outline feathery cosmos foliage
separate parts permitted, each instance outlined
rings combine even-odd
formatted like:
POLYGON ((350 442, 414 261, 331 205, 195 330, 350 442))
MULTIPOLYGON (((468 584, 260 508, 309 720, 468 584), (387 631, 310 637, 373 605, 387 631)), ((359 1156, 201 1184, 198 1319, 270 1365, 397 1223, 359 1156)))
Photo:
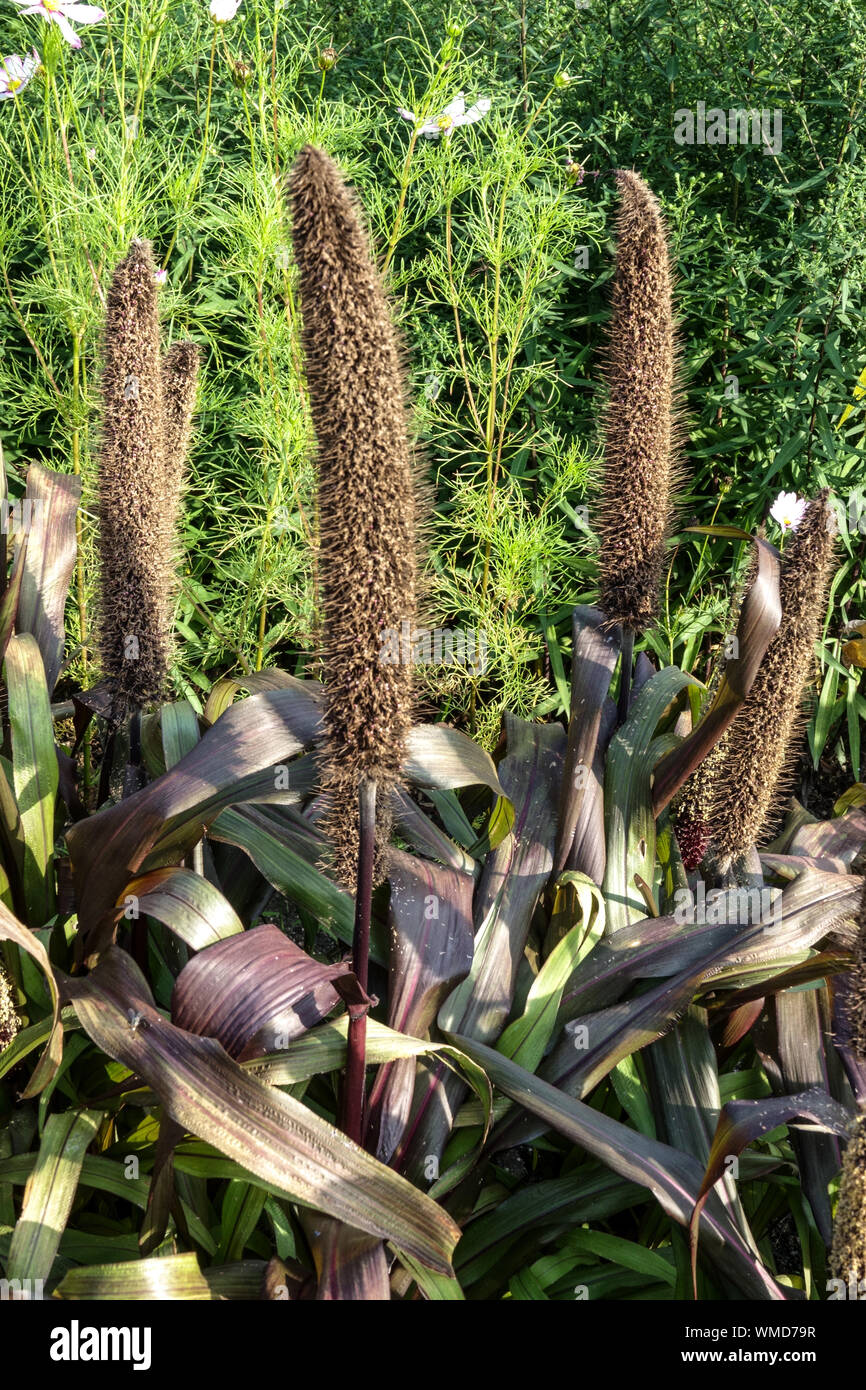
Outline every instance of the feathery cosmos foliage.
POLYGON ((358 856, 358 788, 365 777, 377 783, 377 879, 383 873, 390 791, 398 782, 412 706, 411 666, 406 659, 394 660, 385 634, 401 634, 403 622, 413 623, 415 606, 415 492, 401 347, 356 201, 332 160, 319 149, 306 147, 295 162, 290 181, 294 250, 299 269, 306 372, 316 437, 320 529, 319 596, 323 633, 326 746, 321 784, 329 805, 325 824, 333 847, 335 874, 347 885, 354 883, 358 856))
POLYGON ((835 522, 826 491, 810 503, 782 558, 780 577, 782 621, 764 657, 751 690, 738 715, 688 786, 683 801, 685 819, 708 828, 711 851, 722 872, 772 830, 789 780, 797 736, 802 726, 802 698, 813 671, 814 647, 823 622, 835 548, 835 522))
POLYGON ((843 1163, 839 1197, 834 1226, 830 1263, 832 1275, 847 1283, 855 1278, 858 1283, 866 1277, 866 1123, 861 1115, 854 1133, 847 1146, 843 1163))
POLYGON ((98 486, 100 595, 99 642, 103 673, 111 692, 113 717, 117 719, 162 697, 169 669, 174 590, 175 536, 196 385, 198 350, 191 344, 178 344, 161 360, 154 263, 149 242, 136 239, 114 272, 107 300, 104 352, 102 438, 98 486))
POLYGON ((633 171, 617 172, 620 203, 617 227, 617 254, 607 352, 608 401, 605 416, 605 450, 602 497, 598 527, 600 539, 600 605, 608 619, 634 631, 643 631, 657 620, 665 544, 671 518, 676 451, 677 353, 672 307, 672 274, 664 221, 656 199, 644 181, 633 171))

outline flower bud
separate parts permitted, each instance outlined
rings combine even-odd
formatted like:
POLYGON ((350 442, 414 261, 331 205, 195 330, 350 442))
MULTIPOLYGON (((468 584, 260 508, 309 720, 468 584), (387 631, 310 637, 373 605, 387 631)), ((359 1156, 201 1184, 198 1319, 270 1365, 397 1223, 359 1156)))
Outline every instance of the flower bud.
POLYGON ((326 73, 331 71, 335 68, 339 56, 336 49, 332 46, 328 46, 321 51, 317 60, 317 65, 321 71, 326 73))
POLYGON ((555 74, 553 81, 556 88, 563 89, 570 85, 574 79, 565 71, 560 71, 555 74))
POLYGON ((232 59, 230 62, 231 79, 234 86, 240 89, 246 88, 250 83, 253 73, 252 65, 241 59, 232 59))

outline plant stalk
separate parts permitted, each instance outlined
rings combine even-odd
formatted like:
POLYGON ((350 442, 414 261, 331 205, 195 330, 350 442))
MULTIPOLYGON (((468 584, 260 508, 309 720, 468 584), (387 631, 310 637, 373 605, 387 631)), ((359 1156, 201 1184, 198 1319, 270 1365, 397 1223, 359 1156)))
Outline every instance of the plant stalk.
MULTIPOLYGON (((367 992, 375 841, 376 807, 376 782, 366 777, 359 787, 359 848, 353 943, 353 970, 362 989, 367 992)), ((365 1118, 366 1018, 365 1012, 349 1020, 347 1058, 342 1101, 342 1129, 357 1145, 362 1143, 365 1118)))
POLYGON ((618 702, 617 720, 619 725, 623 725, 628 717, 633 671, 633 655, 635 634, 632 628, 624 626, 622 630, 621 669, 618 702))

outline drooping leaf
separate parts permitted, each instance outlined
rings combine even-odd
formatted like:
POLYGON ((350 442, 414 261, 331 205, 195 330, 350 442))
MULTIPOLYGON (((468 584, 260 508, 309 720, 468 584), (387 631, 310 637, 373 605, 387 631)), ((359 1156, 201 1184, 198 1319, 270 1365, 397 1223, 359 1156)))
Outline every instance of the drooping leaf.
POLYGON ((191 870, 182 868, 160 869, 133 879, 127 884, 123 902, 117 910, 155 918, 165 925, 191 949, 198 951, 221 940, 242 932, 245 928, 229 903, 214 885, 191 870))
POLYGON ((63 989, 89 1036, 101 1049, 147 1082, 175 1121, 298 1202, 317 1209, 399 1246, 442 1273, 450 1273, 450 1256, 460 1232, 445 1212, 427 1197, 363 1151, 306 1106, 259 1081, 235 1063, 215 1040, 193 1036, 165 1020, 152 1005, 146 983, 129 956, 115 948, 109 948, 97 968, 84 979, 63 978, 63 989))
POLYGON ((203 721, 211 726, 230 708, 236 694, 242 689, 252 694, 277 690, 293 689, 300 698, 294 718, 293 731, 307 745, 322 735, 322 706, 323 688, 320 682, 312 679, 301 680, 278 668, 271 668, 252 673, 240 678, 223 678, 216 682, 209 693, 203 712, 203 721))
POLYGON ((314 960, 274 925, 262 925, 220 942, 200 952, 181 970, 172 993, 171 1012, 173 1024, 189 1033, 218 1040, 230 1056, 240 1060, 287 1048, 292 1040, 317 1024, 340 1003, 341 996, 334 983, 349 974, 349 963, 326 965, 314 960))
POLYGON ((447 835, 421 809, 406 792, 399 788, 394 793, 392 800, 395 824, 414 850, 460 872, 472 874, 476 866, 474 857, 447 835))
POLYGON ((13 916, 5 906, 0 902, 0 940, 9 940, 32 957, 44 973, 52 1007, 51 1021, 38 1026, 38 1040, 27 1044, 25 1052, 21 1034, 4 1055, 4 1064, 11 1066, 15 1057, 20 1059, 35 1046, 46 1040, 46 1047, 22 1095, 24 1099, 37 1095, 52 1081, 61 1063, 63 1047, 63 1025, 61 1021, 59 996, 47 951, 38 938, 13 916))
POLYGON ((514 807, 503 789, 490 755, 464 733, 445 724, 413 726, 407 735, 405 756, 402 772, 407 781, 421 788, 446 790, 475 785, 489 786, 497 798, 490 816, 489 837, 483 840, 485 851, 495 848, 509 832, 514 820, 514 807))
POLYGON ((228 709, 193 749, 163 776, 141 791, 71 827, 67 837, 75 878, 82 952, 93 957, 111 941, 114 933, 113 908, 131 877, 149 869, 177 863, 198 840, 202 832, 226 807, 274 792, 278 770, 303 749, 303 741, 291 731, 295 721, 306 733, 308 698, 292 688, 255 695, 228 709))
POLYGON ((793 856, 803 856, 820 861, 820 867, 830 871, 849 872, 858 856, 862 854, 866 843, 866 810, 862 807, 852 807, 834 819, 801 826, 797 831, 791 843, 789 853, 793 856))
POLYGON ((690 1239, 692 1246, 693 1278, 697 1255, 698 1235, 703 1235, 704 1226, 698 1232, 698 1225, 713 1187, 725 1170, 726 1159, 738 1155, 750 1144, 765 1134, 796 1119, 810 1120, 821 1129, 833 1134, 848 1136, 852 1121, 842 1105, 835 1101, 822 1088, 814 1087, 797 1095, 730 1102, 721 1109, 706 1169, 700 1184, 689 1223, 690 1239))
MULTIPOLYGON (((664 1035, 693 1000, 699 996, 703 985, 715 991, 726 984, 738 984, 742 970, 759 965, 771 977, 775 960, 796 948, 804 951, 829 933, 840 917, 857 908, 860 881, 846 876, 812 873, 803 875, 782 892, 772 921, 744 927, 736 921, 723 924, 729 933, 704 956, 690 962, 684 971, 659 981, 634 998, 580 1015, 570 1023, 540 1068, 539 1076, 569 1095, 584 1097, 619 1061, 664 1035)), ((499 1130, 499 1142, 526 1142, 539 1132, 535 1122, 512 1116, 499 1130)), ((644 957, 634 974, 623 961, 630 978, 646 976, 649 953, 638 953, 644 957)), ((653 964, 648 969, 665 975, 664 967, 653 964)), ((714 938, 690 933, 706 944, 714 938)))

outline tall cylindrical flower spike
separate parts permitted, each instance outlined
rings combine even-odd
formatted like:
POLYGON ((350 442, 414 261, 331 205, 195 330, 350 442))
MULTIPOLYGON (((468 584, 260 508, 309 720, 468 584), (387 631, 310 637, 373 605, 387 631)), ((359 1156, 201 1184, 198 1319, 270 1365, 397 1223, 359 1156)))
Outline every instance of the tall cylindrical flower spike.
POLYGON ((118 720, 160 698, 165 687, 170 653, 170 623, 166 622, 171 564, 164 548, 166 491, 164 396, 154 264, 149 242, 136 239, 114 272, 107 300, 104 352, 102 438, 98 483, 100 599, 98 637, 103 673, 111 692, 113 718, 118 720))
POLYGON ((859 1061, 866 1065, 866 887, 864 885, 857 922, 857 933, 854 946, 854 959, 850 974, 850 990, 847 1002, 847 1011, 852 1047, 859 1061))
POLYGON ((658 618, 665 547, 671 519, 677 445, 677 351, 672 306, 672 272, 664 221, 656 198, 641 177, 633 171, 618 171, 616 177, 620 200, 617 228, 617 253, 608 336, 606 373, 609 395, 605 416, 605 447, 602 496, 598 526, 600 542, 600 606, 607 618, 632 633, 647 630, 658 618))
POLYGON ((846 1147, 834 1227, 830 1259, 830 1269, 833 1277, 841 1280, 847 1285, 859 1286, 866 1277, 866 1118, 861 1113, 852 1137, 846 1147))
POLYGON ((163 403, 164 410, 163 439, 167 475, 177 480, 178 497, 183 483, 192 430, 192 420, 195 403, 200 361, 199 349, 192 342, 182 341, 173 345, 164 356, 162 369, 163 403))
POLYGON ((803 722, 802 699, 813 672, 814 648, 823 624, 835 549, 835 520, 826 491, 809 504, 782 557, 780 572, 781 623, 771 642, 740 712, 695 776, 693 786, 685 790, 689 816, 708 827, 710 852, 723 873, 772 831, 789 780, 803 722))
POLYGON ((172 346, 164 356, 162 368, 163 408, 163 445, 165 501, 161 515, 160 552, 166 564, 165 584, 163 588, 166 604, 164 620, 169 631, 172 625, 172 607, 175 595, 176 555, 178 544, 178 534, 199 372, 200 352, 196 345, 187 341, 180 341, 172 346))
POLYGON ((316 437, 320 535, 318 567, 325 692, 325 742, 322 786, 328 805, 325 824, 334 852, 334 870, 342 883, 354 886, 358 864, 360 788, 367 781, 376 783, 376 879, 382 875, 387 844, 390 791, 399 781, 412 705, 412 678, 406 636, 411 630, 415 608, 415 492, 401 346, 355 200, 329 156, 309 145, 298 156, 290 177, 294 250, 299 269, 306 373, 316 437))

